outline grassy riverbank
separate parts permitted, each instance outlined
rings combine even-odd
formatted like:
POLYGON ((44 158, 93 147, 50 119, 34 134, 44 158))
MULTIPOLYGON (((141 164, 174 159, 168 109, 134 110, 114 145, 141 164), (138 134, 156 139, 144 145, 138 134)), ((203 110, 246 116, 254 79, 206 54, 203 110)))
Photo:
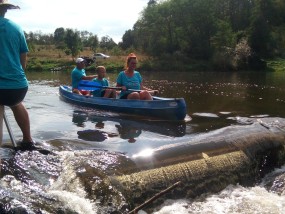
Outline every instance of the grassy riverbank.
MULTIPOLYGON (((37 46, 34 50, 29 52, 28 56, 28 60, 27 71, 49 71, 70 70, 74 68, 75 64, 75 59, 70 56, 65 54, 63 50, 56 49, 54 46, 37 46)), ((210 70, 209 62, 193 61, 187 58, 171 56, 166 56, 159 58, 155 59, 144 55, 137 52, 135 52, 138 57, 138 70, 143 71, 185 71, 210 70)), ((95 65, 94 64, 86 68, 86 70, 91 71, 95 71, 95 67, 99 65, 102 65, 106 67, 108 72, 116 72, 121 71, 124 67, 126 57, 130 52, 126 52, 120 51, 120 53, 110 53, 98 50, 98 52, 102 52, 112 57, 105 59, 97 60, 95 65)), ((87 48, 80 52, 79 56, 84 56, 91 57, 93 53, 91 50, 87 48)))
POLYGON ((279 72, 285 72, 285 59, 279 58, 271 60, 267 60, 267 65, 269 70, 279 72))
MULTIPOLYGON (((68 71, 74 68, 75 65, 74 60, 70 55, 66 55, 63 50, 56 49, 54 46, 37 46, 34 51, 29 52, 28 57, 28 62, 27 71, 55 71, 66 70, 68 71)), ((190 60, 187 58, 171 56, 164 56, 163 59, 156 59, 134 52, 137 54, 139 62, 138 66, 138 70, 143 71, 209 71, 213 70, 211 64, 207 61, 200 61, 190 60)), ((103 52, 111 56, 110 58, 106 59, 97 60, 95 65, 94 64, 86 68, 86 70, 91 71, 95 71, 95 67, 99 65, 102 65, 106 67, 108 72, 118 72, 123 69, 126 57, 128 54, 128 52, 125 53, 121 50, 120 53, 110 53, 98 50, 98 52, 103 52)), ((285 59, 277 58, 279 59, 268 60, 266 61, 268 66, 268 71, 285 72, 285 59)), ((84 49, 78 56, 84 56, 91 57, 93 53, 90 49, 84 49)))
MULTIPOLYGON (((54 46, 38 46, 35 50, 28 53, 28 60, 27 71, 50 71, 69 70, 73 69, 75 65, 75 58, 69 55, 66 55, 63 50, 56 49, 54 46)), ((124 53, 124 55, 115 55, 111 53, 106 52, 102 52, 111 56, 110 58, 104 59, 96 60, 96 64, 87 67, 86 70, 95 71, 95 67, 99 65, 103 65, 107 68, 108 72, 114 72, 119 71, 123 69, 126 57, 128 53, 124 53)), ((140 64, 140 68, 145 67, 149 67, 148 65, 151 60, 146 56, 141 55, 137 54, 140 64)), ((79 55, 80 56, 92 57, 93 51, 88 49, 84 49, 79 55)), ((102 51, 97 51, 100 52, 102 51)))

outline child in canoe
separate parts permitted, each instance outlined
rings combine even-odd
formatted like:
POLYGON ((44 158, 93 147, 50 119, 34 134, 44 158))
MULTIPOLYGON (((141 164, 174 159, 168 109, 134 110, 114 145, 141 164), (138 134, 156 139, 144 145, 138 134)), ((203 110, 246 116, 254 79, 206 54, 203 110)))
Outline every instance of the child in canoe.
MULTIPOLYGON (((98 66, 96 69, 97 75, 98 76, 91 81, 93 81, 98 83, 102 86, 104 86, 108 87, 109 85, 109 81, 105 78, 106 76, 106 70, 104 66, 98 66)), ((94 97, 99 97, 112 98, 116 98, 116 90, 107 88, 98 88, 98 89, 93 91, 92 93, 94 97)))

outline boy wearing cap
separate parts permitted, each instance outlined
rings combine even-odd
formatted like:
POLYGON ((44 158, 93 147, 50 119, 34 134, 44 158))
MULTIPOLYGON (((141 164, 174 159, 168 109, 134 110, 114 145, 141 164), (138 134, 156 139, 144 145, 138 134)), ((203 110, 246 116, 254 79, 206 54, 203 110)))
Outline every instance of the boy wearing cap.
POLYGON ((86 76, 85 69, 85 60, 82 58, 77 58, 76 61, 76 66, 73 70, 71 74, 72 80, 72 92, 78 94, 88 96, 90 95, 90 93, 89 91, 81 90, 78 89, 78 85, 80 80, 91 80, 97 77, 97 75, 92 75, 86 76))
POLYGON ((24 70, 26 68, 28 48, 23 30, 19 26, 13 22, 5 18, 4 17, 8 9, 19 9, 20 7, 9 3, 8 0, 0 0, 0 104, 2 111, 4 110, 3 106, 9 106, 13 112, 15 118, 23 134, 23 138, 20 146, 24 149, 30 150, 35 149, 33 140, 31 136, 30 129, 30 122, 28 113, 25 107, 22 102, 24 99, 28 90, 28 82, 24 70))

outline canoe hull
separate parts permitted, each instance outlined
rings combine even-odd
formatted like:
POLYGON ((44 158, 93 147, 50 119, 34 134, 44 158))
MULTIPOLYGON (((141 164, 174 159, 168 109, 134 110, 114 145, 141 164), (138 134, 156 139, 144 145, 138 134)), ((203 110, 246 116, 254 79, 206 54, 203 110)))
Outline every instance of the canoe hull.
POLYGON ((155 97, 153 101, 134 100, 118 99, 114 99, 99 97, 92 97, 84 96, 72 93, 70 86, 59 86, 59 92, 61 97, 64 101, 82 106, 105 110, 110 111, 120 112, 121 113, 132 114, 167 120, 184 120, 186 113, 186 106, 184 98, 165 98, 155 97))

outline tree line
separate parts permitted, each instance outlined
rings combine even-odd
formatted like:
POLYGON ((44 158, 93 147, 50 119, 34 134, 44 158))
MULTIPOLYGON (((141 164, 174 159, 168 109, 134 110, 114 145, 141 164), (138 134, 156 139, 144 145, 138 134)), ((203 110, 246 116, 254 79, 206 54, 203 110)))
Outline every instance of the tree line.
POLYGON ((254 64, 254 59, 267 58, 279 56, 284 56, 285 44, 285 0, 176 0, 166 0, 162 1, 150 0, 147 7, 143 11, 139 20, 134 24, 133 28, 125 32, 122 39, 122 47, 125 48, 133 47, 139 49, 152 56, 175 55, 179 58, 186 56, 192 59, 210 60, 214 65, 237 69, 247 66, 251 60, 254 64))
POLYGON ((108 36, 104 36, 99 41, 98 36, 86 31, 79 31, 72 29, 57 28, 53 34, 46 35, 39 33, 32 33, 26 34, 30 49, 35 44, 54 44, 58 48, 64 49, 66 54, 70 54, 76 56, 83 47, 89 47, 95 51, 99 47, 105 50, 118 49, 125 50, 129 49, 139 51, 155 58, 173 58, 187 61, 187 59, 202 60, 206 60, 218 68, 231 69, 244 69, 251 65, 261 66, 261 59, 284 56, 285 44, 285 0, 166 0, 149 0, 148 4, 142 11, 140 17, 131 29, 126 30, 122 37, 122 41, 118 45, 108 36))
POLYGON ((104 36, 99 40, 97 35, 87 31, 80 31, 73 29, 60 27, 55 30, 53 34, 43 34, 41 31, 37 32, 30 32, 25 34, 29 48, 32 52, 35 49, 36 45, 54 45, 58 49, 62 49, 68 55, 72 55, 73 57, 77 56, 80 51, 82 51, 83 47, 88 47, 95 52, 99 48, 104 50, 108 50, 112 49, 118 45, 108 35, 104 36))

